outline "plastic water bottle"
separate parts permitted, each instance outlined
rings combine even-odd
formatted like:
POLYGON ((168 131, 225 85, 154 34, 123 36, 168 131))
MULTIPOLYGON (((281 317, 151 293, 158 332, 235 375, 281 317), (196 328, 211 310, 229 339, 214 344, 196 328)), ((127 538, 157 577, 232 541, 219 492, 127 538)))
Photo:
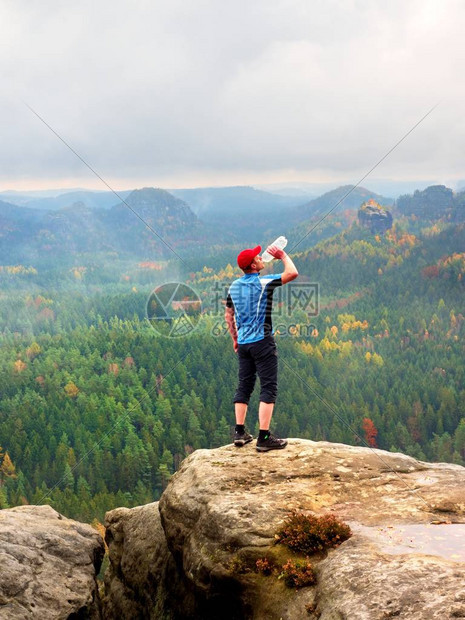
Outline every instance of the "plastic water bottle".
MULTIPOLYGON (((274 245, 278 247, 280 249, 284 249, 286 246, 288 242, 286 238, 284 236, 280 236, 271 244, 269 245, 274 245)), ((266 264, 266 262, 270 262, 274 257, 265 250, 266 251, 262 253, 262 259, 266 264)))

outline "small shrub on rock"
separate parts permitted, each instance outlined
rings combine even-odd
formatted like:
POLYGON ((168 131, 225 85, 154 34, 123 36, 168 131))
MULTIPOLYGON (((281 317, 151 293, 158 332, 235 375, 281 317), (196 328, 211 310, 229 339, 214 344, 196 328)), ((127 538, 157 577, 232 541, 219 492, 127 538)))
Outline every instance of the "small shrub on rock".
POLYGON ((302 513, 293 512, 277 534, 277 541, 285 545, 293 551, 307 554, 311 554, 329 548, 337 546, 350 537, 352 533, 348 525, 340 521, 333 515, 326 515, 319 517, 312 515, 306 515, 302 513))
POLYGON ((261 558, 256 561, 256 568, 257 572, 267 576, 271 575, 271 574, 273 570, 273 566, 271 562, 265 557, 266 558, 261 558))
POLYGON ((289 559, 282 567, 282 572, 280 577, 284 579, 286 585, 291 588, 298 588, 312 585, 316 583, 316 577, 311 563, 307 561, 303 562, 294 562, 289 559))

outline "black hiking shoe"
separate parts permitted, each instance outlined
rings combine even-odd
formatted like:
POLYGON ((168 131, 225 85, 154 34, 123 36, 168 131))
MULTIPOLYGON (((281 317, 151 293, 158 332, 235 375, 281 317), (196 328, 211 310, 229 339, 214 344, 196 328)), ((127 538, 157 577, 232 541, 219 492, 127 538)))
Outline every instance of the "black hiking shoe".
POLYGON ((260 452, 264 452, 277 449, 284 449, 287 445, 287 440, 276 437, 270 433, 269 433, 267 437, 261 441, 257 440, 256 450, 260 452))
POLYGON ((241 447, 250 442, 253 440, 253 436, 247 432, 240 433, 236 431, 235 430, 234 441, 234 445, 237 447, 241 447))

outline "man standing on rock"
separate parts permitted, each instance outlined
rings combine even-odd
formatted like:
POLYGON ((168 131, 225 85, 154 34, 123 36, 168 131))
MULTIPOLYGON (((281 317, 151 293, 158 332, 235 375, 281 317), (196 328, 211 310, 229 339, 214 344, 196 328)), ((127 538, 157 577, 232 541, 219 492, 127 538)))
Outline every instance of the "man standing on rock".
POLYGON ((238 354, 239 366, 239 382, 234 398, 236 422, 234 444, 240 448, 254 438, 245 429, 245 421, 249 400, 254 388, 257 372, 260 380, 259 424, 260 428, 256 446, 257 451, 263 452, 286 447, 288 441, 274 436, 269 429, 277 393, 277 376, 278 364, 276 344, 273 335, 271 316, 273 291, 277 287, 292 281, 298 276, 298 272, 292 260, 283 250, 271 244, 266 250, 275 258, 283 260, 284 273, 260 276, 260 271, 266 266, 260 255, 261 246, 244 250, 237 257, 238 266, 244 271, 244 276, 234 281, 229 288, 226 302, 225 317, 233 341, 234 351, 238 354))

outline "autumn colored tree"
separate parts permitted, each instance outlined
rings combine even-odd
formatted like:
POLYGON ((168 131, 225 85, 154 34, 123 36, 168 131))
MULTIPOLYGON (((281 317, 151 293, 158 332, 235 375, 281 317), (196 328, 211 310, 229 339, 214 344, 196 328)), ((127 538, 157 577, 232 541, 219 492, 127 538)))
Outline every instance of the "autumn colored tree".
POLYGON ((377 434, 378 436, 378 431, 375 426, 373 422, 369 417, 363 418, 362 426, 364 433, 366 441, 370 447, 377 448, 376 438, 377 434))
POLYGON ((19 359, 14 362, 14 371, 19 374, 23 372, 26 369, 27 365, 20 359, 19 359))
POLYGON ((70 381, 65 385, 64 390, 66 395, 71 398, 75 398, 78 394, 79 393, 79 389, 75 384, 73 381, 70 381))
POLYGON ((17 478, 16 469, 8 453, 9 452, 5 452, 2 457, 2 451, 0 446, 0 458, 1 462, 0 469, 0 486, 3 486, 5 479, 8 478, 12 479, 17 478))
POLYGON ((34 341, 26 350, 26 354, 29 360, 30 359, 31 360, 41 353, 41 348, 38 344, 38 343, 34 341))

